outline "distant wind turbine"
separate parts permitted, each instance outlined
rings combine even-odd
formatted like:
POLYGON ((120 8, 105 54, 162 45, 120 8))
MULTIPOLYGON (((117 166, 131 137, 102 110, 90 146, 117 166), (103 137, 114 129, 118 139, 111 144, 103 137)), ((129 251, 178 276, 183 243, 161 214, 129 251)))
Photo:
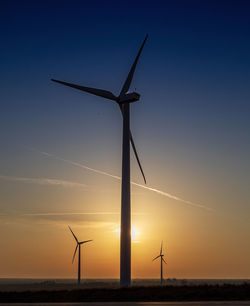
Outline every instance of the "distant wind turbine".
POLYGON ((163 245, 163 241, 161 244, 160 254, 156 257, 153 259, 153 261, 159 258, 161 258, 161 285, 163 282, 163 261, 166 265, 167 264, 163 257, 164 257, 164 254, 162 253, 163 245))
POLYGON ((81 245, 91 241, 92 241, 94 240, 90 240, 79 242, 77 238, 70 227, 69 228, 72 234, 75 239, 77 244, 73 255, 72 264, 74 261, 77 250, 78 249, 78 285, 80 285, 81 281, 81 245), (79 247, 79 249, 77 248, 79 247))
POLYGON ((119 95, 117 96, 111 92, 106 90, 82 86, 58 80, 52 79, 52 81, 101 97, 114 101, 118 104, 123 116, 123 134, 122 157, 122 178, 121 215, 120 238, 120 285, 123 287, 128 287, 131 283, 131 216, 130 193, 130 142, 145 183, 146 185, 146 179, 138 156, 130 128, 130 103, 138 101, 140 99, 140 95, 136 92, 129 92, 129 90, 138 60, 148 37, 148 35, 146 35, 127 77, 119 95))

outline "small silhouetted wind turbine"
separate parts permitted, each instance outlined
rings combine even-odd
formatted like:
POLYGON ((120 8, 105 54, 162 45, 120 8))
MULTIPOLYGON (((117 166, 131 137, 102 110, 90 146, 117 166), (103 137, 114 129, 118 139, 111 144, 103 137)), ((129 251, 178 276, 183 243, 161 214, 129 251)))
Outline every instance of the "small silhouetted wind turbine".
POLYGON ((81 245, 91 241, 92 241, 94 240, 90 240, 79 242, 77 238, 70 227, 69 228, 72 234, 75 239, 77 244, 73 255, 72 264, 74 261, 77 250, 78 249, 78 285, 80 285, 81 279, 81 245), (79 249, 77 248, 79 247, 79 249))
POLYGON ((160 254, 156 257, 153 259, 153 261, 159 258, 161 258, 161 285, 163 282, 163 261, 166 265, 167 264, 163 257, 164 257, 164 254, 162 253, 163 245, 163 241, 161 244, 160 254))
POLYGON ((50 79, 53 81, 61 84, 67 86, 116 102, 118 105, 122 114, 123 120, 123 133, 122 156, 122 183, 121 194, 122 192, 121 201, 121 216, 120 239, 120 285, 124 287, 130 286, 131 282, 131 214, 130 191, 130 143, 133 150, 145 183, 147 182, 139 159, 135 145, 130 128, 130 104, 139 100, 141 95, 136 92, 129 92, 130 87, 136 67, 138 61, 148 36, 147 34, 132 65, 127 77, 119 94, 115 95, 111 92, 106 90, 78 85, 54 79, 50 79))

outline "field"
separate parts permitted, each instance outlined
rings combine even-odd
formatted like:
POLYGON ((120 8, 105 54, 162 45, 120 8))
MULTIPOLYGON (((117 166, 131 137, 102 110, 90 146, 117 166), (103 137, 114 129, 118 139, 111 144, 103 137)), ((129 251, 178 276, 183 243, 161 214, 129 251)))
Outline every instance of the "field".
POLYGON ((75 284, 75 280, 8 280, 0 279, 0 298, 1 302, 21 302, 25 303, 32 302, 106 302, 115 301, 119 302, 140 301, 148 302, 157 301, 237 301, 250 300, 250 280, 177 280, 173 279, 165 281, 164 286, 159 286, 159 280, 134 280, 132 288, 119 288, 119 284, 118 280, 88 280, 83 282, 79 289, 75 284))

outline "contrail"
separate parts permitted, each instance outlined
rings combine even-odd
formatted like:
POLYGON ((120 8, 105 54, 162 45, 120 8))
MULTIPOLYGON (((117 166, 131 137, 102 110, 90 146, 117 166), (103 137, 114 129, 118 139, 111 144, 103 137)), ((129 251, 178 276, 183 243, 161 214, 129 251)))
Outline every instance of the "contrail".
POLYGON ((47 178, 32 178, 20 177, 16 177, 0 175, 0 179, 2 180, 16 182, 21 182, 34 184, 45 185, 54 185, 66 187, 87 187, 85 184, 68 181, 55 179, 47 178))
MULTIPOLYGON (((133 185, 142 188, 146 190, 151 191, 158 194, 169 198, 183 203, 194 207, 203 209, 211 212, 215 210, 206 206, 189 201, 176 196, 166 192, 150 187, 133 182, 130 183, 133 185)), ((81 168, 100 174, 119 180, 121 180, 121 177, 112 174, 96 169, 92 168, 76 162, 56 156, 56 155, 46 152, 37 150, 32 148, 28 148, 31 150, 52 158, 59 160, 77 167, 81 168)))
POLYGON ((111 177, 115 179, 121 180, 121 177, 114 175, 111 174, 103 171, 92 168, 76 162, 66 159, 59 157, 53 154, 47 152, 41 151, 32 148, 28 148, 33 151, 55 159, 59 160, 77 167, 79 167, 93 172, 104 175, 111 177))
POLYGON ((131 183, 134 185, 145 189, 156 193, 163 196, 173 199, 177 201, 179 201, 192 206, 195 207, 204 209, 208 211, 214 211, 213 209, 200 204, 199 204, 186 200, 183 199, 171 194, 154 188, 143 185, 133 182, 131 183))

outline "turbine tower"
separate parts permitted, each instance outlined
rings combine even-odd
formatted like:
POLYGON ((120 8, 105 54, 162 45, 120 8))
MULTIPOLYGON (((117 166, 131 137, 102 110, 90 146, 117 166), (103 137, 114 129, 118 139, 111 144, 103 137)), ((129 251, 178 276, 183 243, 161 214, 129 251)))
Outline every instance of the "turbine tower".
POLYGON ((129 90, 138 60, 148 37, 147 34, 144 40, 135 59, 124 84, 119 95, 115 96, 112 92, 106 90, 82 86, 53 79, 52 81, 98 96, 114 101, 117 103, 121 111, 123 118, 123 130, 122 153, 122 170, 121 203, 121 214, 120 237, 120 285, 123 287, 128 287, 131 283, 131 217, 130 194, 130 142, 145 183, 146 185, 146 179, 138 156, 130 128, 130 103, 138 101, 140 99, 140 95, 136 92, 129 92, 129 90))
POLYGON ((75 239, 77 244, 73 255, 72 264, 74 261, 77 250, 78 249, 78 286, 80 286, 81 280, 81 245, 91 241, 92 241, 94 240, 90 240, 79 242, 77 238, 70 227, 69 228, 72 234, 75 239), (77 248, 79 247, 79 249, 77 248))
POLYGON ((163 243, 162 241, 161 245, 160 254, 156 257, 153 259, 153 261, 159 258, 161 258, 161 267, 160 265, 161 269, 161 273, 160 271, 161 275, 161 284, 163 284, 163 261, 166 265, 167 264, 163 257, 164 257, 164 254, 162 253, 163 243))

